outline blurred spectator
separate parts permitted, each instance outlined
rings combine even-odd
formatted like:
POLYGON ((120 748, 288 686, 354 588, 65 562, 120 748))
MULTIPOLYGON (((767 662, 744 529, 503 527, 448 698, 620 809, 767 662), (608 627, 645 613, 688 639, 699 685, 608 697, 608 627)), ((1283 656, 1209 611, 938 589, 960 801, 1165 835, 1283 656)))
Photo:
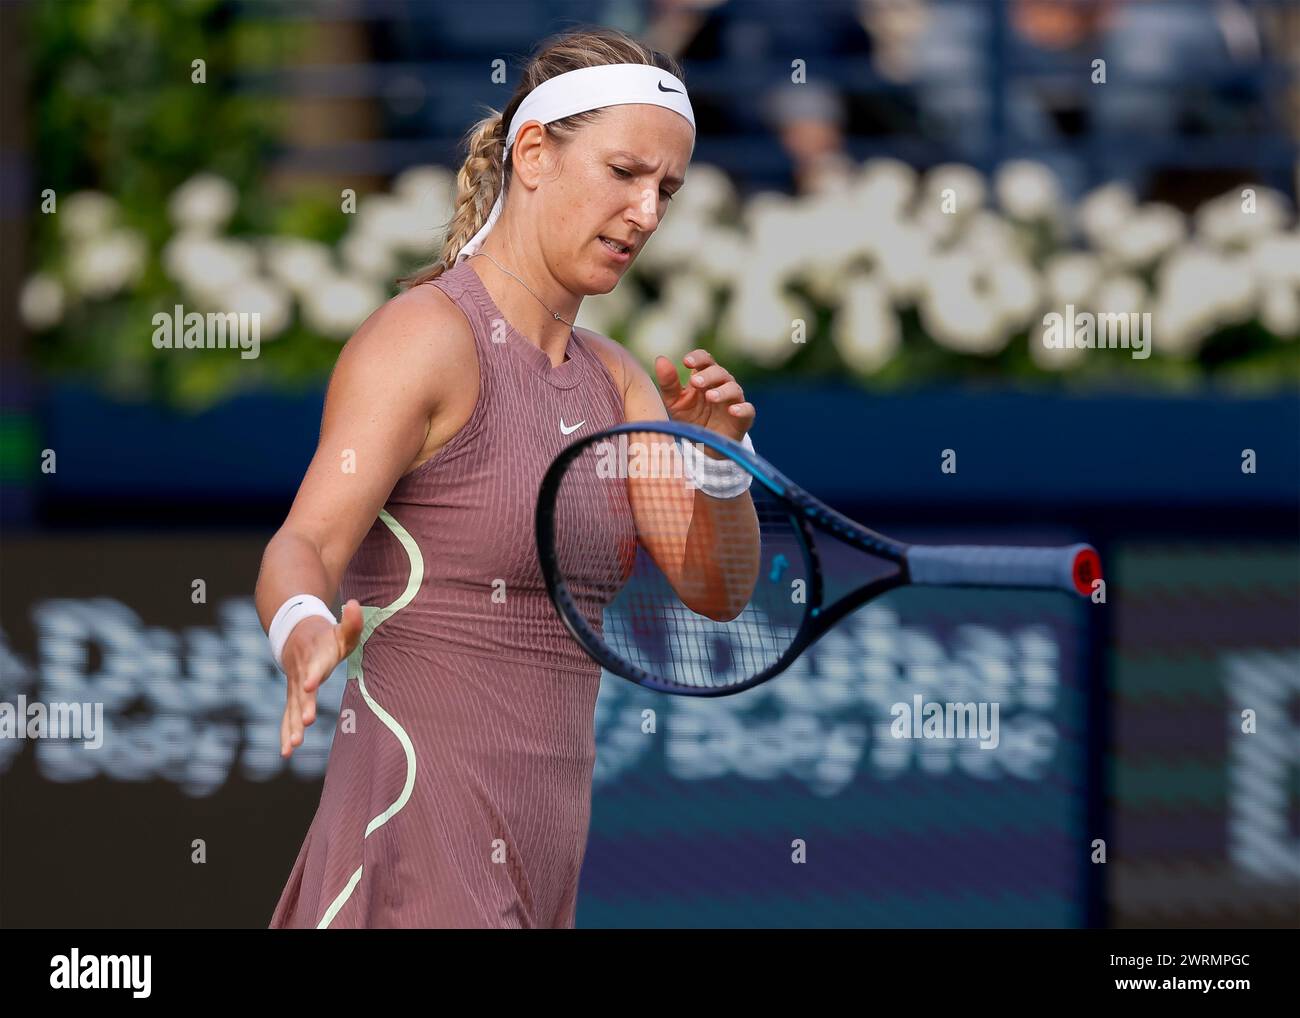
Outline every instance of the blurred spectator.
POLYGON ((805 5, 782 0, 653 0, 645 28, 639 33, 646 42, 684 60, 734 59, 813 59, 820 56, 870 55, 871 41, 860 20, 856 0, 816 0, 805 5))
POLYGON ((767 98, 768 114, 774 130, 791 162, 790 191, 797 194, 823 193, 846 187, 851 180, 856 164, 846 150, 844 135, 845 112, 843 100, 834 90, 817 82, 789 84, 769 94, 767 98))
POLYGON ((1142 3, 1119 0, 1012 0, 1004 4, 948 0, 931 5, 929 25, 917 40, 915 64, 922 108, 929 128, 953 143, 956 156, 985 164, 1008 147, 1031 150, 1056 170, 1069 194, 1077 195, 1088 185, 1087 158, 1098 158, 1103 165, 1091 167, 1109 179, 1124 179, 1140 187, 1159 142, 1213 128, 1222 131, 1236 125, 1259 100, 1259 88, 1249 76, 1231 76, 1234 70, 1259 64, 1261 43, 1252 17, 1236 0, 1142 3), (1068 141, 1092 133, 1118 142, 1082 151, 1068 141), (1093 60, 1105 59, 1105 84, 1093 83, 1093 60), (1005 76, 1005 105, 1001 120, 997 103, 1000 70, 1005 76), (1001 31, 996 19, 1004 14, 1007 20, 1001 31))
POLYGON ((652 0, 646 22, 636 33, 648 44, 669 53, 686 64, 699 133, 728 134, 763 131, 767 126, 753 100, 758 88, 770 86, 773 73, 791 74, 793 60, 803 60, 808 75, 816 75, 818 62, 822 58, 871 59, 871 38, 859 18, 857 0, 819 0, 805 5, 779 0, 652 0), (702 83, 690 77, 691 64, 714 65, 729 72, 702 83))

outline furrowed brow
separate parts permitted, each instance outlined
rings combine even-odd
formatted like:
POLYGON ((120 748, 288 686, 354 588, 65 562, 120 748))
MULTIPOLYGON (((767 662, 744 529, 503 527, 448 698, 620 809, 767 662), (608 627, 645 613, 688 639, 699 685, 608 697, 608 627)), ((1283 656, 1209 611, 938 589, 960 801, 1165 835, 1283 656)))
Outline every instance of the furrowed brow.
MULTIPOLYGON (((654 167, 640 159, 632 153, 625 151, 617 151, 610 154, 615 157, 620 157, 633 164, 633 168, 641 172, 650 172, 654 167)), ((680 188, 684 182, 682 178, 668 174, 664 179, 664 183, 680 188)))

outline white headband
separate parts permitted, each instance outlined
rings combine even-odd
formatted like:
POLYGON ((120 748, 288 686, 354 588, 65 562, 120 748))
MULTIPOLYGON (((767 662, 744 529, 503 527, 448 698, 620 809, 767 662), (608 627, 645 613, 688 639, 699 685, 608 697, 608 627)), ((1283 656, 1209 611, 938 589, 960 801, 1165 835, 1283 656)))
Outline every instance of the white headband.
MULTIPOLYGON (((657 105, 678 113, 695 128, 693 112, 683 83, 672 74, 647 64, 615 64, 584 68, 561 74, 544 82, 527 95, 512 118, 505 140, 505 150, 508 155, 518 131, 525 123, 535 120, 545 124, 579 113, 614 105, 637 104, 657 105)), ((485 223, 457 255, 456 264, 477 253, 501 214, 504 190, 504 166, 503 178, 493 207, 485 223)))

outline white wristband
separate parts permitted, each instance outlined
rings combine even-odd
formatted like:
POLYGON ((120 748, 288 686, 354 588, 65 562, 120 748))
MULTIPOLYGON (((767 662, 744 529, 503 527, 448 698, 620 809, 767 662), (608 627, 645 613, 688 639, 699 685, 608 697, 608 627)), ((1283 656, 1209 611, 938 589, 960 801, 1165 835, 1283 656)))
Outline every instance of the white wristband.
MULTIPOLYGON (((741 465, 728 458, 715 459, 696 449, 691 442, 679 439, 685 473, 691 483, 706 494, 716 498, 735 498, 749 489, 754 476, 741 465)), ((740 443, 751 453, 755 449, 747 432, 740 443)))
POLYGON ((268 634, 275 663, 283 672, 282 654, 284 646, 289 636, 298 623, 306 618, 316 616, 325 618, 337 625, 337 620, 324 601, 314 595, 306 594, 298 594, 287 599, 274 616, 268 634))

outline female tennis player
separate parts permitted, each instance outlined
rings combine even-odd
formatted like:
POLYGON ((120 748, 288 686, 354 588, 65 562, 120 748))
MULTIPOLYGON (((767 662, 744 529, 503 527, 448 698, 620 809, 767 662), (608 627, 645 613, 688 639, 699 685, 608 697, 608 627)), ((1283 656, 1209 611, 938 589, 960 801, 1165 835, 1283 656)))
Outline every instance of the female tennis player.
MULTIPOLYGON (((346 658, 348 676, 320 803, 272 917, 271 927, 572 927, 589 823, 598 669, 566 632, 547 597, 536 558, 532 523, 540 479, 555 455, 577 436, 630 420, 679 420, 745 440, 756 413, 732 375, 701 348, 685 356, 686 387, 668 357, 655 358, 655 381, 619 344, 573 325, 583 295, 610 292, 660 223, 694 150, 695 125, 679 65, 615 30, 593 29, 562 34, 532 57, 506 110, 475 125, 458 179, 458 200, 441 257, 367 320, 342 350, 329 384, 318 447, 284 524, 265 550, 256 593, 258 610, 288 684, 280 751, 288 757, 315 719, 318 685, 346 658), (327 606, 337 592, 346 600, 340 621, 327 606)), ((618 544, 636 535, 630 516, 593 505, 589 533, 618 544)))

